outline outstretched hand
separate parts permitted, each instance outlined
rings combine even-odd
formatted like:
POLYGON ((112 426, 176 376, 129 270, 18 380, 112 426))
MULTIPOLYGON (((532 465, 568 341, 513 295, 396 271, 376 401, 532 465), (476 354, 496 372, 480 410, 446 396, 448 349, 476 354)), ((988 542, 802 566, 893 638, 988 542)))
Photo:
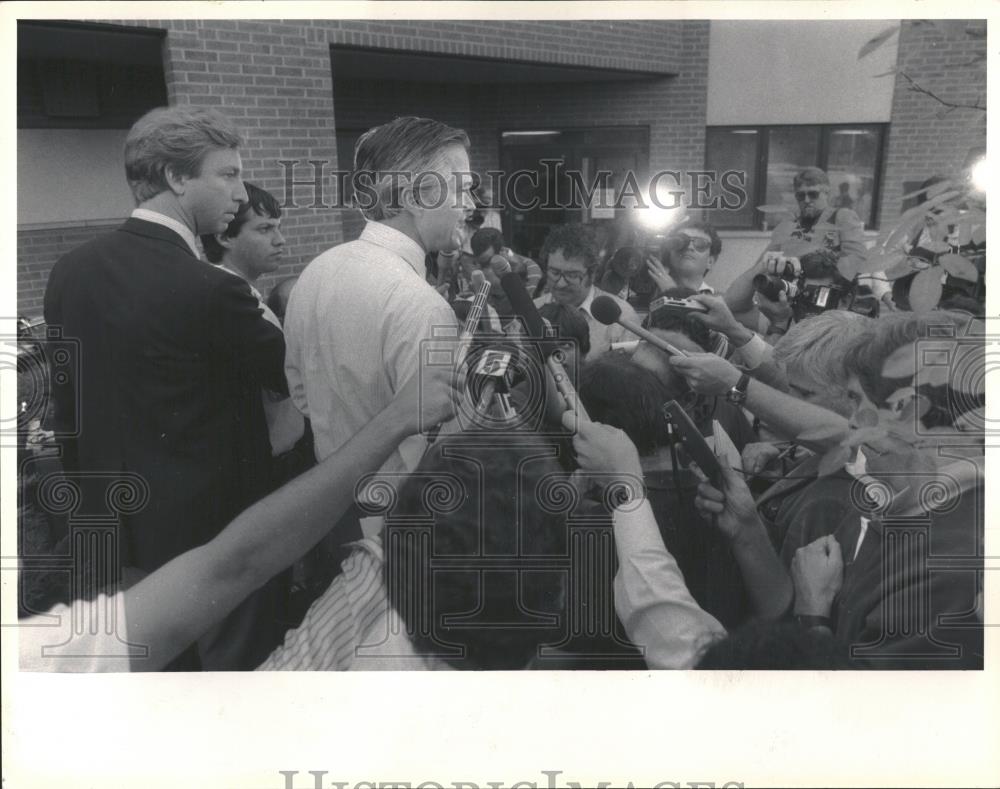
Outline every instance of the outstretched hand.
POLYGON ((718 355, 710 353, 694 353, 683 357, 677 356, 670 356, 670 365, 683 375, 691 389, 700 394, 715 395, 723 395, 738 383, 742 375, 739 369, 718 355))
POLYGON ((573 412, 567 411, 562 414, 563 425, 569 430, 574 431, 573 444, 580 467, 583 471, 603 474, 620 475, 624 478, 641 478, 642 472, 638 452, 632 441, 622 430, 606 425, 577 418, 573 412))
POLYGON ((408 380, 395 396, 390 407, 394 409, 398 416, 398 423, 404 427, 407 435, 411 435, 449 420, 455 415, 461 395, 462 379, 451 366, 426 366, 408 380))
POLYGON ((695 471, 702 480, 698 486, 694 504, 697 510, 712 521, 727 538, 734 541, 747 536, 754 526, 758 524, 758 517, 752 496, 745 482, 737 471, 730 468, 722 461, 720 482, 722 489, 716 487, 699 471, 695 471))

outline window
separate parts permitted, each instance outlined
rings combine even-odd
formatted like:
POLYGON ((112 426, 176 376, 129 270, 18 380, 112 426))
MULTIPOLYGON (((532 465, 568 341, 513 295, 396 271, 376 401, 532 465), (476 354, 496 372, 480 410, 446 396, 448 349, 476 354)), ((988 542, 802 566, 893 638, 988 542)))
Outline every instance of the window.
MULTIPOLYGON (((515 251, 536 259, 551 227, 567 222, 588 221, 599 227, 613 224, 617 210, 610 216, 598 216, 576 200, 582 196, 573 187, 571 173, 580 178, 584 189, 593 186, 598 172, 611 172, 604 185, 617 197, 630 172, 642 187, 648 178, 649 158, 649 128, 644 126, 571 129, 547 126, 536 129, 502 130, 500 136, 500 168, 509 175, 516 172, 533 173, 535 180, 520 177, 512 183, 513 194, 524 206, 536 201, 538 205, 528 210, 517 210, 515 206, 507 206, 502 212, 502 223, 506 241, 515 251), (543 160, 561 162, 559 166, 542 164, 543 160)), ((506 201, 505 195, 494 195, 506 201)))
POLYGON ((18 22, 17 119, 19 129, 127 129, 148 110, 168 103, 162 56, 163 30, 121 29, 110 25, 52 22, 18 22))
POLYGON ((735 170, 746 174, 747 204, 735 210, 718 209, 709 212, 709 220, 719 228, 742 229, 767 229, 776 223, 776 215, 762 215, 757 206, 786 204, 793 212, 796 208, 792 184, 794 175, 807 166, 818 166, 827 172, 830 180, 830 202, 833 207, 853 208, 868 228, 875 228, 879 177, 886 126, 882 124, 807 126, 708 127, 706 143, 706 169, 721 172, 735 170))

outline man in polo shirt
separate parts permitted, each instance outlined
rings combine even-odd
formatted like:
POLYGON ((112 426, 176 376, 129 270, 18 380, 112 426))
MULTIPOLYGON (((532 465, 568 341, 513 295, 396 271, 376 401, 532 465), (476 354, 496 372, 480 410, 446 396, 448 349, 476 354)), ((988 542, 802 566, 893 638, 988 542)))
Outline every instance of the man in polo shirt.
MULTIPOLYGON (((542 259, 547 261, 546 278, 546 293, 534 301, 537 306, 552 302, 561 304, 581 310, 590 328, 590 358, 610 350, 612 343, 639 339, 617 323, 607 326, 596 320, 590 312, 590 306, 596 295, 593 279, 598 260, 597 244, 593 232, 581 224, 568 224, 554 227, 549 233, 542 250, 542 259)), ((639 324, 640 320, 633 307, 623 300, 613 295, 600 293, 613 299, 621 306, 621 319, 639 324)))
MULTIPOLYGON (((460 245, 462 222, 473 205, 470 195, 469 140, 465 132, 426 118, 402 117, 364 133, 354 149, 355 195, 358 207, 368 221, 359 239, 328 250, 308 264, 292 293, 285 318, 286 370, 290 393, 299 410, 311 420, 318 462, 339 449, 391 401, 400 386, 417 372, 433 336, 456 328, 456 316, 444 298, 426 280, 425 259, 428 252, 450 252, 460 245)), ((405 440, 382 468, 383 473, 415 469, 427 443, 421 435, 405 440)))

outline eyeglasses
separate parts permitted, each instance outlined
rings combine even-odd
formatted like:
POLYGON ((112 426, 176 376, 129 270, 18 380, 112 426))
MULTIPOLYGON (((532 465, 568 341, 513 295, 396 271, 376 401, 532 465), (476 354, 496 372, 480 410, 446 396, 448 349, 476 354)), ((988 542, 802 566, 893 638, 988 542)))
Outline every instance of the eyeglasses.
POLYGON ((710 250, 712 243, 711 239, 699 237, 694 237, 681 233, 669 237, 672 245, 678 252, 682 252, 689 247, 700 254, 710 250))
POLYGON ((824 192, 820 190, 804 190, 795 192, 796 200, 801 202, 807 198, 814 201, 818 199, 824 192))
POLYGON ((577 284, 581 283, 587 272, 573 271, 569 271, 556 268, 550 266, 547 270, 549 280, 553 283, 557 282, 560 277, 570 284, 577 284))

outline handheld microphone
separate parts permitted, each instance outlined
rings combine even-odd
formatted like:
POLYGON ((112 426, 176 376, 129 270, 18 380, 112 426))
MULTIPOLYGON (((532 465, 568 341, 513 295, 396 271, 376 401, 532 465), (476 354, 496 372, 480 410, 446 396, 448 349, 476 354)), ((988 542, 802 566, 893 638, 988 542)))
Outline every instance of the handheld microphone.
MULTIPOLYGON (((480 270, 474 270, 471 275, 471 280, 476 293, 465 322, 459 336, 455 367, 458 372, 465 362, 471 349, 473 338, 487 300, 490 291, 491 285, 480 270)), ((428 429, 426 438, 429 445, 437 439, 442 426, 438 424, 428 429)))
MULTIPOLYGON (((500 280, 501 286, 509 301, 514 312, 524 320, 528 336, 541 339, 546 337, 546 326, 519 276, 512 272, 509 262, 501 256, 495 254, 489 264, 500 280)), ((540 352, 536 350, 536 359, 542 362, 552 378, 557 390, 561 396, 567 409, 575 411, 579 418, 590 421, 585 409, 561 364, 551 354, 551 350, 543 359, 540 352)))
POLYGON ((610 325, 616 323, 658 348, 672 355, 689 356, 687 352, 681 350, 635 323, 621 318, 621 307, 609 296, 603 295, 594 299, 591 305, 591 313, 596 320, 605 325, 610 325))

